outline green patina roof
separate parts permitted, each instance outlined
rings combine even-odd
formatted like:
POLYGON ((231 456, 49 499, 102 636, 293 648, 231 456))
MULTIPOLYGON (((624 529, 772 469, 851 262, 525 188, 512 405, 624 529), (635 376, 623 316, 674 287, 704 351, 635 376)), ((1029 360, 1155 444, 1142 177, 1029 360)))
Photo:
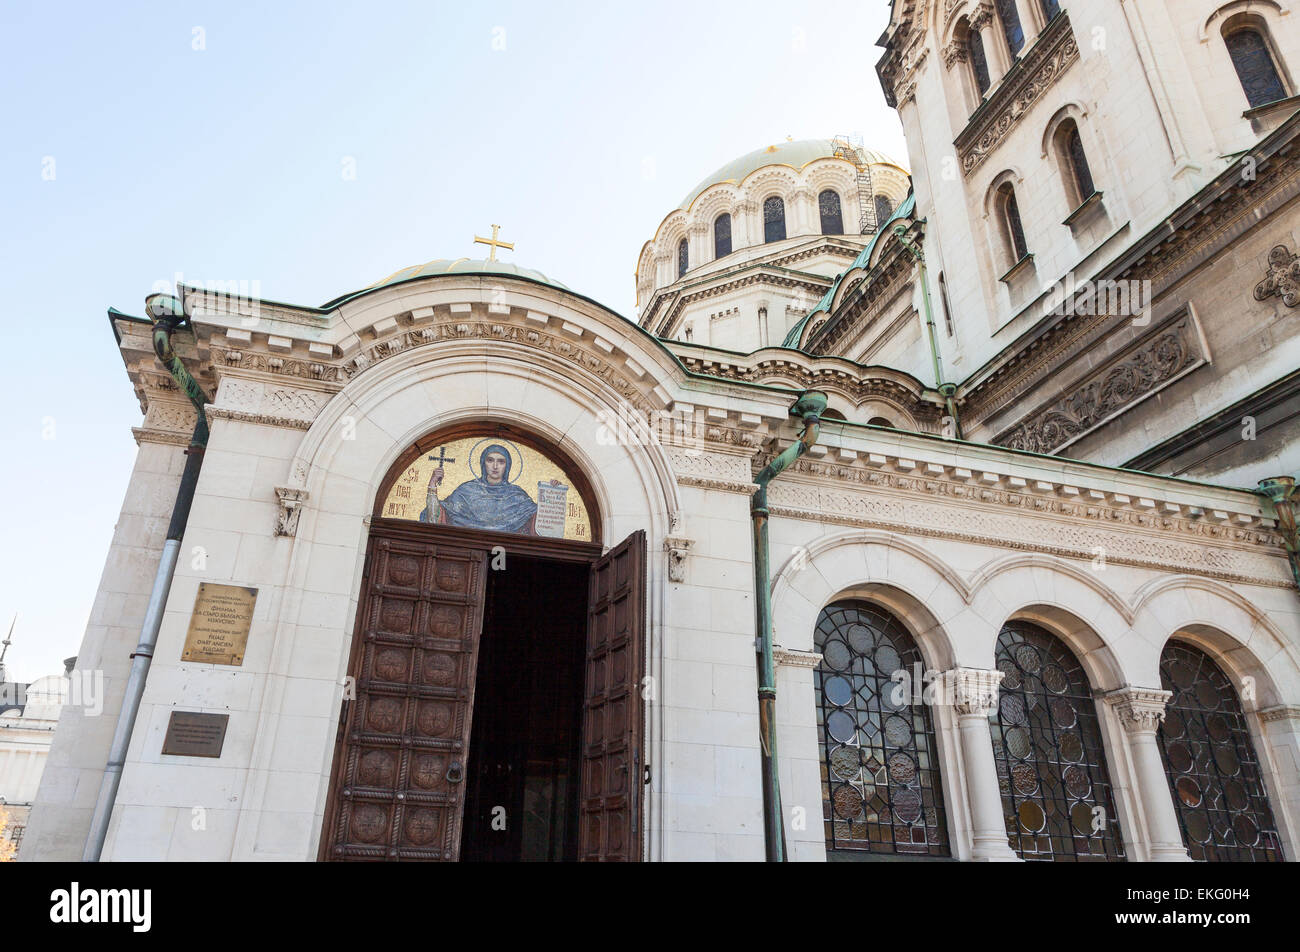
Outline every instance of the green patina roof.
MULTIPOLYGON (((706 190, 713 185, 725 183, 738 184, 751 173, 765 166, 783 164, 799 170, 817 159, 836 157, 836 146, 831 140, 819 139, 781 142, 749 153, 725 165, 703 180, 681 203, 680 208, 687 209, 706 190)), ((899 165, 896 161, 879 152, 871 150, 864 150, 868 162, 876 164, 899 165)))
POLYGON ((830 288, 814 308, 792 328, 784 340, 782 346, 797 349, 805 327, 817 312, 829 312, 834 297, 844 278, 853 271, 867 267, 877 244, 882 238, 890 233, 889 225, 896 220, 912 217, 915 211, 915 196, 913 192, 902 202, 892 215, 877 231, 868 244, 850 266, 837 277, 830 288))
POLYGON ((359 291, 346 294, 324 305, 328 309, 348 298, 381 288, 420 278, 449 274, 467 274, 498 275, 519 277, 567 291, 571 290, 567 286, 534 269, 525 268, 509 262, 480 259, 461 258, 457 259, 437 259, 402 269, 359 291))

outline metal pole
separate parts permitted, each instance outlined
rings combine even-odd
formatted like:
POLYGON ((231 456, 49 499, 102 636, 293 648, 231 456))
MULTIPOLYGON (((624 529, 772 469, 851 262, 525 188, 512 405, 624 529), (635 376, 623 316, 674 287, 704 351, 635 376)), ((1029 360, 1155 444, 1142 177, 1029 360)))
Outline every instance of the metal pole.
POLYGON ((957 389, 956 385, 945 381, 940 359, 936 327, 928 284, 927 270, 923 250, 907 237, 907 228, 901 224, 894 227, 894 235, 899 241, 913 256, 917 264, 918 276, 922 289, 922 295, 936 385, 945 402, 948 413, 954 424, 956 437, 961 440, 963 436, 954 400, 957 389))
POLYGON ((758 699, 766 859, 770 862, 785 862, 786 855, 778 767, 776 720, 776 689, 771 624, 770 574, 768 532, 767 486, 817 442, 820 429, 820 416, 827 406, 827 396, 817 390, 804 393, 791 409, 791 415, 801 417, 805 425, 797 442, 783 452, 754 479, 759 487, 751 499, 756 625, 759 658, 758 699))
POLYGON ((183 536, 202 464, 208 433, 204 410, 205 395, 171 348, 170 335, 184 320, 183 304, 175 298, 155 294, 145 304, 154 323, 154 342, 156 353, 194 404, 198 415, 159 564, 153 584, 138 643, 132 655, 132 665, 83 853, 83 863, 100 861, 130 742, 157 640, 183 536))

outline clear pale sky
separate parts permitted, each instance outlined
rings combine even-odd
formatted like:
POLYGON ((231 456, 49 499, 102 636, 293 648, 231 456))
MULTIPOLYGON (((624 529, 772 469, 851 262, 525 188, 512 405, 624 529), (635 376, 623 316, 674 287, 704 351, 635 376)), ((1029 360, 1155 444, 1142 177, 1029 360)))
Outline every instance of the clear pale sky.
POLYGON ((267 299, 314 306, 432 258, 483 257, 471 239, 497 223, 518 249, 501 257, 537 269, 631 318, 636 257, 659 223, 700 180, 732 158, 774 142, 851 133, 906 164, 904 138, 873 73, 888 12, 887 0, 807 3, 717 0, 579 3, 15 3, 0 5, 0 287, 6 344, 0 387, 4 545, 0 547, 0 629, 19 617, 8 659, 11 677, 24 681, 59 671, 81 642, 135 454, 131 430, 142 418, 104 312, 110 305, 137 315, 157 282, 248 281, 267 299))

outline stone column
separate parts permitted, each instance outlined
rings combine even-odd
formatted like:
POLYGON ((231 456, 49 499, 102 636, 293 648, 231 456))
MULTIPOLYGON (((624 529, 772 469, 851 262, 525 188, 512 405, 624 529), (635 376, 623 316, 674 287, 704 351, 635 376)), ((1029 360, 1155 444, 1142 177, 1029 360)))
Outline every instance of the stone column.
POLYGON ((996 85, 1005 74, 1010 67, 1009 52, 991 3, 985 0, 975 9, 970 18, 970 28, 978 31, 981 38, 990 75, 991 85, 996 85))
MULTIPOLYGON (((1268 746, 1274 768, 1275 785, 1265 788, 1277 795, 1269 801, 1279 833, 1284 838, 1283 849, 1288 857, 1294 859, 1300 851, 1300 705, 1282 705, 1258 711, 1264 742, 1268 746)), ((1267 761, 1261 757, 1261 768, 1266 767, 1267 761)))
POLYGON ((1183 844, 1175 806, 1157 742, 1156 733, 1165 716, 1166 705, 1172 694, 1168 691, 1146 688, 1126 687, 1106 695, 1105 699, 1125 728, 1137 783, 1137 792, 1146 822, 1146 837, 1151 861, 1186 862, 1191 860, 1183 844))
POLYGON ((945 688, 957 714, 960 736, 960 753, 963 761, 971 819, 973 847, 972 859, 979 861, 1019 861, 1009 844, 988 718, 998 709, 998 688, 1004 673, 994 670, 959 668, 945 673, 945 688))
POLYGON ((1037 27, 1043 15, 1042 8, 1038 0, 1015 0, 1021 24, 1024 40, 1024 46, 1021 51, 1022 55, 1033 43, 1041 32, 1037 27))

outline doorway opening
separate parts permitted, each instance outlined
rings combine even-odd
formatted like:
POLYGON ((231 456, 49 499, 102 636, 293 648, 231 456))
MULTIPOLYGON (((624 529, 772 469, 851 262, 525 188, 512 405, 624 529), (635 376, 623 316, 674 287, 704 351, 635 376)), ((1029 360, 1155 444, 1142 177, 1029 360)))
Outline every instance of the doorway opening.
POLYGON ((470 862, 571 861, 578 860, 582 722, 589 568, 586 564, 510 555, 504 569, 487 572, 483 625, 474 692, 474 711, 466 772, 466 796, 460 858, 470 862))

